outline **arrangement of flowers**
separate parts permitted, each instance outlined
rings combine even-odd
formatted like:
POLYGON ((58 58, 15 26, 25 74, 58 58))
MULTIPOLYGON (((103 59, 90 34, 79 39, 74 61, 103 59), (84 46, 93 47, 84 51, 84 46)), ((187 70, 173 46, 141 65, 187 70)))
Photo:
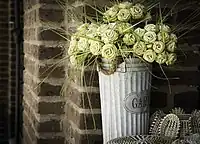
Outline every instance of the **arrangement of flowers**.
POLYGON ((77 67, 88 64, 94 62, 98 63, 98 59, 104 59, 108 60, 114 64, 120 58, 137 57, 146 62, 150 63, 154 62, 160 64, 171 65, 175 63, 177 59, 176 53, 177 43, 177 37, 172 31, 169 25, 165 24, 161 22, 153 23, 150 22, 152 17, 149 10, 143 5, 138 3, 122 2, 123 3, 116 4, 103 13, 102 20, 95 23, 85 23, 78 27, 76 32, 71 37, 68 53, 70 57, 70 61, 72 65, 77 67))

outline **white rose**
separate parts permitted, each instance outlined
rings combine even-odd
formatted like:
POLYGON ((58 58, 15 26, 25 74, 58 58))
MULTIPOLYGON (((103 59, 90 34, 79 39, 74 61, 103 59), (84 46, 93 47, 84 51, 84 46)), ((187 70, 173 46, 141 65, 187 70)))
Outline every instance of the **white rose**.
POLYGON ((159 27, 160 31, 167 32, 167 33, 171 32, 171 28, 167 25, 165 24, 160 24, 159 27))
POLYGON ((148 24, 146 25, 145 25, 144 29, 147 31, 157 32, 157 30, 158 30, 156 25, 152 24, 148 24))
POLYGON ((127 45, 133 45, 135 43, 136 39, 134 35, 135 34, 130 33, 126 33, 128 34, 125 34, 123 38, 123 42, 127 45))
POLYGON ((140 56, 143 55, 147 48, 146 47, 145 43, 141 41, 137 42, 136 42, 133 47, 133 51, 135 54, 140 56))
POLYGON ((93 24, 93 23, 89 25, 88 30, 86 34, 86 36, 91 37, 89 38, 93 38, 96 37, 98 33, 97 32, 99 26, 97 24, 93 24))
POLYGON ((153 44, 153 50, 157 53, 162 53, 163 52, 165 48, 165 44, 161 41, 155 41, 153 44))
POLYGON ((131 17, 131 14, 129 10, 127 9, 122 9, 118 12, 117 17, 119 21, 125 21, 123 22, 128 21, 129 21, 131 17))
POLYGON ((157 36, 159 41, 161 41, 165 43, 169 42, 170 38, 169 34, 166 32, 159 32, 157 36))
POLYGON ((170 52, 174 52, 175 51, 177 47, 175 42, 173 41, 171 41, 167 43, 167 50, 170 52))
POLYGON ((108 10, 105 12, 103 18, 104 16, 104 21, 107 22, 113 22, 117 20, 117 15, 119 11, 119 10, 118 6, 114 6, 112 7, 108 10))
POLYGON ((80 38, 80 40, 78 42, 78 50, 84 51, 84 52, 89 50, 89 43, 88 39, 84 38, 80 38))
POLYGON ((176 35, 173 33, 171 33, 170 36, 170 40, 176 42, 177 42, 177 38, 178 39, 176 35))
POLYGON ((103 45, 101 42, 95 41, 91 41, 90 46, 90 52, 94 55, 100 55, 101 53, 101 52, 103 45))
POLYGON ((109 30, 111 29, 107 30, 106 30, 102 36, 102 39, 104 43, 114 43, 118 38, 118 33, 114 30, 109 30))
POLYGON ((130 9, 131 14, 132 14, 133 19, 140 19, 144 17, 144 10, 139 6, 136 5, 131 8, 130 9))
POLYGON ((133 30, 133 28, 130 28, 133 26, 131 24, 122 22, 123 23, 118 23, 116 27, 116 31, 117 30, 119 34, 123 34, 132 32, 133 30))
POLYGON ((121 3, 117 6, 121 9, 128 9, 132 7, 132 3, 130 2, 123 2, 121 3))
POLYGON ((150 43, 154 43, 152 42, 156 41, 157 36, 155 32, 149 31, 145 33, 143 37, 144 41, 150 43))
POLYGON ((167 65, 172 65, 176 62, 177 58, 177 55, 174 53, 169 53, 168 56, 168 60, 166 62, 167 65))
POLYGON ((78 41, 76 40, 77 39, 72 36, 69 46, 68 50, 68 54, 71 55, 75 52, 77 51, 77 47, 78 41))
POLYGON ((116 58, 118 53, 118 51, 117 47, 113 44, 105 44, 102 49, 102 57, 107 59, 112 60, 116 58))
POLYGON ((157 56, 156 61, 158 64, 164 64, 167 60, 167 53, 165 52, 161 52, 163 53, 159 53, 157 56))
POLYGON ((147 60, 145 61, 152 63, 155 59, 156 61, 156 54, 153 50, 149 49, 146 51, 145 51, 143 56, 144 60, 147 60))
POLYGON ((139 36, 141 38, 144 36, 145 32, 145 30, 141 28, 136 28, 134 31, 138 37, 139 36))

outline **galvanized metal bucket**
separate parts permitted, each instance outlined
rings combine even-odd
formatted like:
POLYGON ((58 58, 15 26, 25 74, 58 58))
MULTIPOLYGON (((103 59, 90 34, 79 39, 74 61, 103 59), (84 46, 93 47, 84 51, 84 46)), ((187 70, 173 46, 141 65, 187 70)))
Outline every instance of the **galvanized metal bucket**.
MULTIPOLYGON (((99 82, 101 102, 102 120, 103 134, 104 144, 106 144, 110 140, 119 137, 133 135, 139 135, 148 133, 149 118, 149 103, 150 99, 151 77, 151 65, 148 65, 137 58, 132 58, 128 59, 125 59, 123 63, 119 64, 115 72, 111 75, 107 75, 99 69, 99 82)), ((109 65, 104 63, 101 68, 108 69, 109 65)))

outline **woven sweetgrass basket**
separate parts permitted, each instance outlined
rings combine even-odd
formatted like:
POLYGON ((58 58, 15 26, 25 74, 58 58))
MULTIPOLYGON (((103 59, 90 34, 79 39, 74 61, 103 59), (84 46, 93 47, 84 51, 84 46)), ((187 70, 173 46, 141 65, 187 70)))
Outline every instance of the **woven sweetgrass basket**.
POLYGON ((171 114, 166 114, 162 111, 160 111, 160 110, 156 112, 151 116, 150 123, 149 135, 143 135, 129 136, 117 138, 110 141, 106 144, 200 144, 200 110, 196 110, 194 111, 190 114, 185 114, 185 112, 180 108, 175 108, 169 113, 171 114))
POLYGON ((167 139, 167 138, 155 135, 137 135, 135 136, 129 136, 117 138, 112 140, 107 143, 108 144, 171 144, 172 142, 172 140, 171 139, 167 139))

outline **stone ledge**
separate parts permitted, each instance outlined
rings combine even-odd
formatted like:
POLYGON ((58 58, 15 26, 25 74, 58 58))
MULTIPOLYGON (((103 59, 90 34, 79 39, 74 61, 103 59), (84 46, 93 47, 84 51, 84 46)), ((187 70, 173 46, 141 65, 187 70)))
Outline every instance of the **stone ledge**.
POLYGON ((74 102, 69 99, 67 99, 65 110, 66 112, 68 108, 66 107, 69 106, 74 109, 77 113, 82 114, 101 114, 101 110, 99 107, 98 109, 96 108, 92 109, 94 108, 89 109, 85 109, 77 106, 74 102))
POLYGON ((25 54, 24 61, 24 65, 26 70, 33 75, 38 77, 40 79, 45 78, 43 79, 50 78, 59 78, 57 79, 63 78, 65 77, 64 66, 58 63, 56 59, 54 63, 53 60, 45 61, 47 63, 44 63, 36 59, 34 59, 26 55, 25 54), (49 64, 49 63, 53 63, 54 64, 49 64))
POLYGON ((27 55, 32 55, 32 57, 36 58, 34 59, 40 60, 53 59, 58 61, 62 59, 63 55, 64 48, 62 47, 64 46, 61 46, 57 45, 56 47, 52 46, 48 47, 41 45, 37 45, 26 43, 24 43, 24 53, 27 55))
POLYGON ((99 109, 81 109, 74 106, 75 105, 71 103, 73 102, 70 102, 66 104, 66 116, 68 119, 69 120, 73 121, 76 126, 81 130, 98 130, 102 128, 101 115, 101 110, 99 109))
POLYGON ((32 140, 30 144, 56 144, 54 143, 59 144, 64 144, 64 139, 65 141, 64 135, 61 133, 39 133, 33 129, 34 128, 30 125, 23 125, 23 130, 28 137, 31 138, 32 138, 32 140))
MULTIPOLYGON (((31 74, 29 71, 25 70, 24 71, 24 76, 29 77, 30 77, 32 82, 36 84, 38 87, 39 85, 37 84, 47 83, 54 86, 61 86, 63 83, 63 78, 58 79, 60 78, 52 78, 40 79, 37 77, 31 74)), ((38 88, 36 87, 35 87, 33 88, 38 88)))
POLYGON ((80 92, 76 89, 71 87, 72 86, 69 86, 66 91, 67 92, 63 94, 66 95, 67 99, 69 99, 70 100, 80 108, 89 109, 92 107, 96 109, 100 108, 101 107, 100 104, 100 95, 99 93, 91 92, 80 92))
POLYGON ((99 87, 87 86, 81 86, 73 82, 70 83, 71 87, 72 87, 76 89, 80 92, 86 92, 90 93, 91 92, 95 93, 99 93, 99 87))
POLYGON ((34 109, 36 113, 43 114, 54 114, 59 115, 64 114, 64 109, 65 101, 60 99, 58 96, 58 98, 54 98, 54 99, 50 101, 51 100, 46 101, 45 99, 42 100, 29 89, 28 90, 25 86, 24 89, 24 98, 23 96, 24 101, 26 101, 30 104, 31 104, 30 106, 34 109))
MULTIPOLYGON (((61 132, 63 128, 62 127, 62 120, 52 120, 44 121, 42 122, 37 120, 37 118, 35 118, 34 114, 30 111, 25 109, 23 115, 23 120, 25 121, 29 121, 29 123, 33 123, 33 124, 35 128, 38 132, 61 132), (28 111, 30 112, 27 112, 28 111)), ((26 106, 27 108, 29 107, 27 106, 26 106)))
POLYGON ((65 126, 65 131, 66 139, 70 142, 74 144, 85 144, 89 143, 94 144, 100 144, 104 143, 102 141, 102 130, 81 130, 78 128, 77 127, 72 121, 68 121, 66 118, 64 122, 65 126))

